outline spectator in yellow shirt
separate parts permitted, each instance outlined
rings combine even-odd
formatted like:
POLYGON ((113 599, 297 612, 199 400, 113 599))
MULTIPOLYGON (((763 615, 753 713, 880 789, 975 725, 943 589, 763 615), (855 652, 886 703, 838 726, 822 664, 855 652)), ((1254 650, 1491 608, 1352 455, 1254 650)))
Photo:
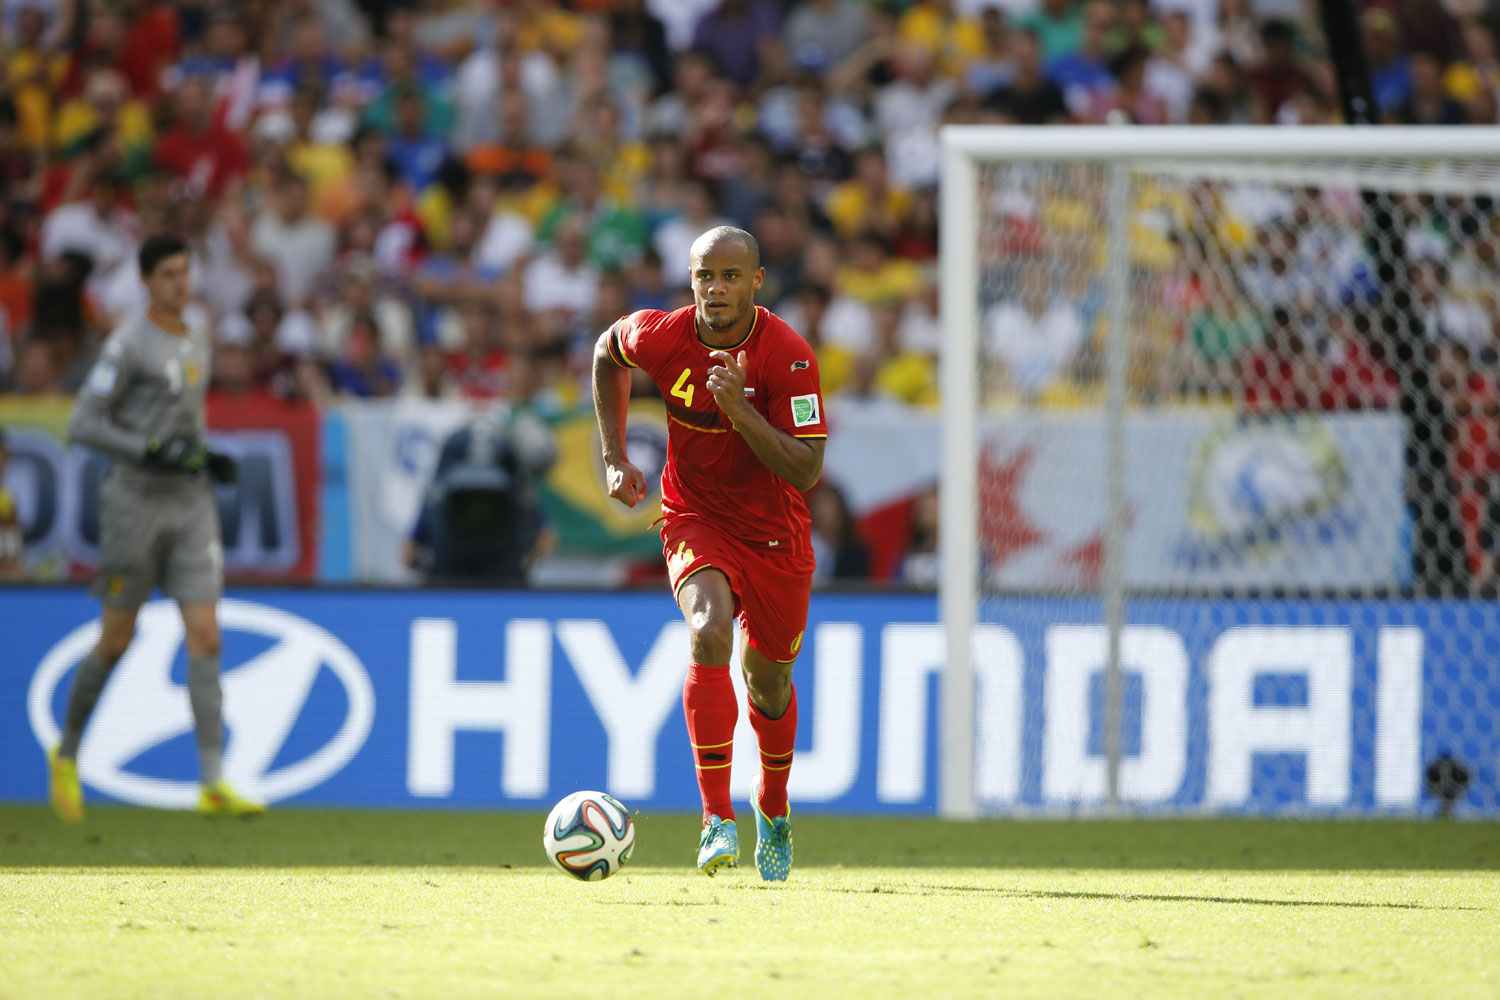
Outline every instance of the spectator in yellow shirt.
POLYGON ((1500 93, 1500 61, 1497 57, 1495 38, 1489 27, 1477 18, 1464 21, 1462 32, 1464 58, 1452 62, 1443 75, 1443 87, 1453 99, 1468 104, 1482 91, 1486 90, 1494 94, 1500 93))
POLYGON ((66 74, 68 63, 66 56, 48 51, 43 40, 46 19, 41 9, 30 4, 21 6, 16 16, 16 37, 0 59, 17 113, 16 141, 29 149, 43 149, 48 142, 54 105, 54 97, 66 74))
POLYGON ((651 167, 652 153, 644 143, 623 137, 620 108, 613 100, 605 99, 579 110, 574 130, 572 149, 581 157, 600 165, 606 193, 611 198, 624 205, 633 206, 642 181, 651 167))
POLYGON ((122 170, 131 175, 149 169, 154 133, 149 107, 131 96, 126 79, 113 69, 101 68, 91 71, 86 80, 82 96, 66 103, 58 110, 54 131, 54 145, 62 157, 70 159, 79 153, 84 140, 97 131, 103 129, 113 134, 122 157, 122 170))
POLYGON ((910 191, 890 185, 883 151, 878 147, 872 147, 860 153, 856 159, 854 176, 833 188, 828 194, 824 208, 837 234, 842 238, 850 238, 862 231, 875 230, 887 237, 893 236, 909 216, 913 200, 910 191))
POLYGON ((518 0, 516 7, 518 14, 517 44, 521 52, 544 51, 561 61, 583 41, 583 26, 578 16, 547 0, 518 0))
POLYGON ((348 214, 348 208, 341 197, 354 173, 354 156, 348 146, 316 141, 312 134, 312 125, 320 104, 320 93, 314 89, 301 89, 294 95, 289 108, 293 134, 286 150, 286 162, 308 182, 309 193, 314 212, 324 218, 339 218, 348 214))
POLYGON ((902 40, 925 48, 934 58, 943 73, 962 79, 971 62, 980 56, 986 49, 984 33, 977 19, 960 16, 955 10, 953 0, 918 0, 902 16, 898 24, 898 35, 902 40))
POLYGON ((850 263, 839 268, 836 278, 836 287, 839 292, 868 306, 903 301, 921 289, 924 279, 922 267, 914 261, 890 257, 886 240, 877 231, 865 231, 853 241, 850 263))
POLYGON ((899 303, 889 302, 872 309, 876 325, 877 365, 873 379, 873 388, 880 394, 908 405, 924 407, 934 406, 938 402, 936 361, 927 354, 907 349, 901 340, 902 309, 899 303))

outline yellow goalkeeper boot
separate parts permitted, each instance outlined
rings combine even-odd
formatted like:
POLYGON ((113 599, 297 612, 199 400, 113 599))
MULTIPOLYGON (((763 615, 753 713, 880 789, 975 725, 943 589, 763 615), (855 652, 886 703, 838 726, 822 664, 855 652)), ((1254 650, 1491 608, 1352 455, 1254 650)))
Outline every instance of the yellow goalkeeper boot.
POLYGON ((249 817, 262 815, 267 810, 265 806, 248 800, 239 795, 225 780, 221 779, 212 784, 201 787, 197 810, 201 814, 207 816, 249 817))
POLYGON ((60 757, 55 747, 48 751, 49 775, 49 799, 54 810, 63 822, 76 825, 84 820, 83 797, 75 759, 60 757))

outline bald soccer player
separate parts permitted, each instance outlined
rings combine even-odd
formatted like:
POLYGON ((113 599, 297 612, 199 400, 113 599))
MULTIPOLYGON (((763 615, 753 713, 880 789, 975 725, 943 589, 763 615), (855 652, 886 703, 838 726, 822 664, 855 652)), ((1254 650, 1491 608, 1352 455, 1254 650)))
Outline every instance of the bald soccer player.
POLYGON ((819 481, 827 433, 814 352, 795 330, 753 300, 765 277, 755 239, 745 230, 720 226, 703 233, 690 248, 690 274, 695 304, 672 312, 645 309, 620 319, 598 339, 593 366, 593 387, 609 495, 632 507, 646 494, 644 476, 626 455, 625 434, 631 368, 642 368, 660 388, 670 420, 668 456, 661 482, 664 525, 661 531, 673 593, 691 631, 691 663, 684 688, 684 707, 704 811, 697 865, 706 874, 737 865, 740 847, 728 785, 738 708, 729 672, 736 621, 741 631, 742 667, 748 690, 747 712, 757 737, 761 771, 751 803, 757 821, 756 865, 763 880, 785 881, 794 855, 787 792, 796 734, 797 704, 792 672, 805 630, 814 565, 808 510, 801 494, 819 481))
POLYGON ((212 482, 234 480, 234 460, 206 448, 204 401, 211 365, 209 339, 187 327, 182 316, 191 296, 187 245, 175 236, 155 235, 144 241, 137 258, 150 303, 145 315, 125 322, 111 334, 77 399, 69 424, 69 439, 112 456, 114 463, 99 492, 99 568, 93 591, 103 602, 100 640, 78 667, 67 706, 61 743, 49 752, 49 794, 54 809, 65 822, 80 823, 85 813, 76 760, 85 726, 114 667, 130 646, 139 609, 157 586, 181 607, 188 657, 188 695, 194 719, 202 784, 197 810, 209 815, 255 815, 265 808, 240 797, 221 776, 222 726, 217 602, 223 589, 223 559, 212 482))

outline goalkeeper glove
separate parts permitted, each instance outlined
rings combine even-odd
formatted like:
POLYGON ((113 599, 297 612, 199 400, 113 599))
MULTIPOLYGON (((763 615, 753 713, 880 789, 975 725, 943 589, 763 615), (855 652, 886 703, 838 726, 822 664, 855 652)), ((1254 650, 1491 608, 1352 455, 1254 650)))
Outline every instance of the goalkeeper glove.
POLYGON ((195 474, 204 470, 208 460, 208 450, 202 443, 189 436, 175 436, 164 441, 154 438, 148 443, 143 459, 144 466, 158 471, 187 474, 195 474))
POLYGON ((209 450, 207 454, 206 465, 207 471, 214 482, 222 484, 229 484, 237 481, 237 463, 234 458, 226 454, 209 450))

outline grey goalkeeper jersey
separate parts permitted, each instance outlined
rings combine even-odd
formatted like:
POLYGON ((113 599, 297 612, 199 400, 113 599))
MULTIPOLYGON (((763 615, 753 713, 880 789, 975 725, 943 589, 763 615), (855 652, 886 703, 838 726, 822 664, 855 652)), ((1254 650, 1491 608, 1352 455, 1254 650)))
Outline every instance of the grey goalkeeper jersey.
POLYGON ((208 334, 189 325, 186 335, 171 335, 143 314, 120 325, 105 341, 100 356, 79 393, 68 426, 69 440, 111 455, 116 460, 112 477, 121 483, 152 491, 175 490, 206 484, 206 476, 157 472, 143 468, 141 463, 149 442, 184 435, 202 438, 205 428, 204 400, 212 363, 208 334))

